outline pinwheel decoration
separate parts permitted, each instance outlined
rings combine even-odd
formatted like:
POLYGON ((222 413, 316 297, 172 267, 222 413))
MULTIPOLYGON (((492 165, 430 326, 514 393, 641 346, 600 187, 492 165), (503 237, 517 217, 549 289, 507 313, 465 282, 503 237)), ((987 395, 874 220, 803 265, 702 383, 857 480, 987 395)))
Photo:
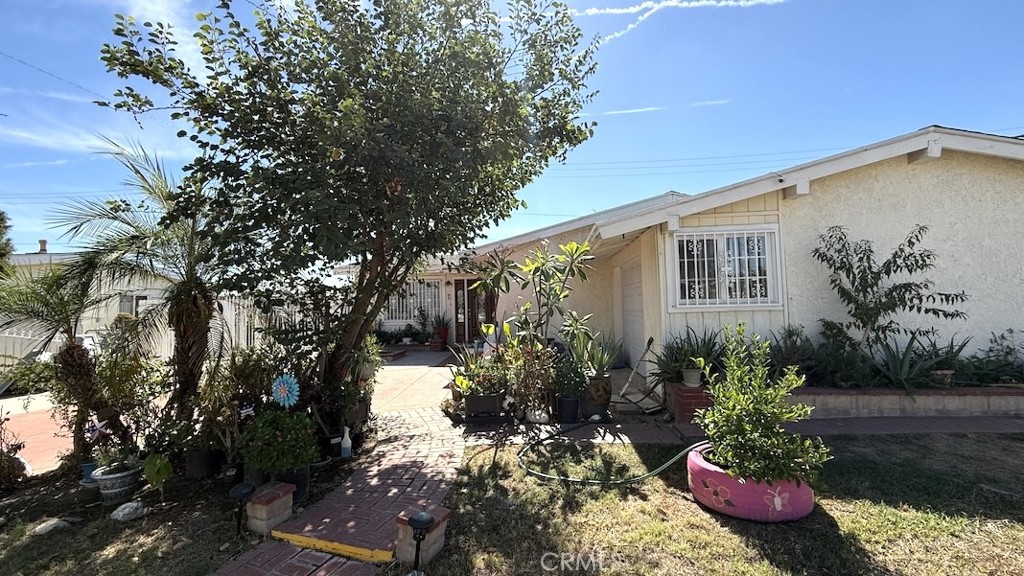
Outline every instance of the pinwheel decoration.
POLYGON ((284 374, 275 380, 272 387, 272 395, 276 402, 288 409, 298 401, 299 385, 295 377, 290 374, 284 374))
POLYGON ((100 438, 109 432, 105 427, 106 421, 99 422, 97 418, 93 417, 91 421, 86 426, 85 430, 90 442, 95 442, 100 438))
POLYGON ((253 404, 248 402, 240 405, 239 411, 241 420, 247 417, 251 417, 255 416, 255 410, 253 404))

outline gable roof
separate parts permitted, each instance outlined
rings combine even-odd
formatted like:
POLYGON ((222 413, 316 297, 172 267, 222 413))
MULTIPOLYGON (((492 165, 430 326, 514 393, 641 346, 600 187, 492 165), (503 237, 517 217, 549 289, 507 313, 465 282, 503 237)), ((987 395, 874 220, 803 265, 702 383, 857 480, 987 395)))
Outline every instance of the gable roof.
POLYGON ((694 195, 671 192, 599 212, 476 247, 477 252, 481 253, 499 246, 513 246, 536 241, 561 233, 590 226, 603 239, 632 234, 647 227, 667 222, 670 218, 687 216, 782 189, 787 197, 808 193, 810 181, 906 154, 909 162, 938 158, 944 149, 1020 160, 1024 160, 1024 137, 1010 137, 933 125, 900 136, 694 195))

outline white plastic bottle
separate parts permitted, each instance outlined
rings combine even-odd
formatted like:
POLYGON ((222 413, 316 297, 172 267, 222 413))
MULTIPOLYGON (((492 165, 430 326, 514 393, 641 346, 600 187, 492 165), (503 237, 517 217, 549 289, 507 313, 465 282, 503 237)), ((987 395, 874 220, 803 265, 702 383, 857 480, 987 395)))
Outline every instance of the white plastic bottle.
POLYGON ((344 434, 341 443, 341 458, 350 458, 352 455, 352 442, 349 435, 349 429, 346 425, 344 428, 344 434))

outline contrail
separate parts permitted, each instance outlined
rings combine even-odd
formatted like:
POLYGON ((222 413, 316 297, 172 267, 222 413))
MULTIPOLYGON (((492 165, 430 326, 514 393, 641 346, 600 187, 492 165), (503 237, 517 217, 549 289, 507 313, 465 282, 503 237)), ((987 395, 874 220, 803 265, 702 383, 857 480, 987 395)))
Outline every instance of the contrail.
POLYGON ((601 44, 620 38, 630 32, 651 16, 664 9, 671 8, 689 9, 698 8, 743 8, 756 6, 780 4, 787 0, 664 0, 658 1, 649 0, 632 6, 604 8, 590 8, 573 10, 572 14, 577 17, 586 16, 641 14, 638 18, 623 29, 605 36, 600 40, 601 44))

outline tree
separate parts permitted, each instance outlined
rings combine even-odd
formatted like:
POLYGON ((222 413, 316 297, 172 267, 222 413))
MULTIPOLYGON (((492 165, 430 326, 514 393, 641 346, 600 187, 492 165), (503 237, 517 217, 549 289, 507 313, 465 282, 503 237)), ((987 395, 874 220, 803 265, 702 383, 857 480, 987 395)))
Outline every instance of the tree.
POLYGON ((912 312, 943 319, 961 319, 967 317, 965 313, 954 308, 946 308, 965 302, 969 297, 963 292, 942 292, 934 290, 934 283, 927 279, 913 278, 934 268, 937 253, 919 246, 928 230, 927 226, 915 225, 904 239, 883 262, 877 262, 873 245, 869 240, 850 241, 844 227, 837 226, 829 227, 819 238, 819 246, 812 250, 813 257, 830 269, 829 282, 845 307, 850 318, 847 322, 838 323, 822 320, 827 330, 855 331, 862 351, 882 343, 903 329, 894 316, 902 312, 912 312))
POLYGON ((4 211, 0 211, 0 277, 8 276, 11 272, 10 270, 9 259, 14 251, 14 246, 8 235, 10 228, 8 217, 4 211))
MULTIPOLYGON (((107 139, 112 148, 108 153, 129 171, 129 177, 123 184, 141 194, 138 200, 118 199, 105 201, 85 200, 59 208, 54 222, 56 226, 67 227, 70 238, 90 238, 78 260, 69 265, 67 274, 80 276, 87 284, 108 286, 129 285, 140 280, 165 284, 162 296, 138 318, 140 336, 151 341, 169 324, 174 336, 173 364, 174 388, 167 406, 173 409, 178 418, 191 419, 205 364, 220 340, 214 336, 211 342, 211 327, 218 315, 217 297, 212 287, 219 278, 218 269, 211 263, 213 247, 208 239, 200 237, 199 231, 207 225, 201 216, 195 215, 168 223, 160 223, 174 208, 174 194, 180 186, 167 172, 162 162, 136 144, 125 147, 107 139)), ((184 185, 194 186, 196 181, 190 178, 184 185)), ((204 194, 202 186, 197 186, 196 194, 204 194)))
POLYGON ((401 288, 417 263, 427 256, 455 252, 481 238, 486 226, 500 222, 522 204, 515 193, 592 134, 592 124, 578 120, 582 107, 592 96, 585 84, 595 69, 593 43, 586 47, 567 7, 557 2, 512 0, 504 18, 492 11, 487 0, 377 0, 369 4, 346 0, 318 0, 311 5, 299 0, 292 11, 257 10, 254 31, 236 17, 228 0, 213 11, 196 15, 201 24, 197 36, 206 69, 199 75, 176 56, 173 31, 162 23, 144 23, 141 29, 132 18, 117 15, 114 33, 121 41, 103 46, 102 58, 111 72, 152 82, 158 97, 125 86, 107 106, 137 114, 163 109, 186 126, 177 134, 194 142, 202 154, 185 168, 191 176, 218 183, 210 196, 184 188, 176 205, 177 219, 202 212, 210 225, 199 232, 215 244, 220 265, 230 271, 223 285, 255 296, 266 307, 290 306, 327 316, 315 331, 297 327, 278 334, 279 340, 320 354, 320 377, 328 370, 342 375, 392 293, 401 288), (355 272, 343 282, 324 282, 340 265, 352 265, 355 272))
POLYGON ((76 341, 76 334, 82 317, 87 311, 103 302, 105 298, 94 296, 91 285, 80 277, 69 276, 64 269, 48 269, 38 274, 22 271, 0 281, 0 328, 15 326, 41 332, 44 348, 55 338, 59 337, 63 343, 53 358, 56 369, 55 379, 59 389, 51 391, 73 409, 68 422, 73 438, 73 456, 77 461, 89 451, 84 432, 91 413, 107 421, 109 429, 122 437, 126 433, 118 414, 113 411, 97 388, 96 363, 88 349, 76 341))

